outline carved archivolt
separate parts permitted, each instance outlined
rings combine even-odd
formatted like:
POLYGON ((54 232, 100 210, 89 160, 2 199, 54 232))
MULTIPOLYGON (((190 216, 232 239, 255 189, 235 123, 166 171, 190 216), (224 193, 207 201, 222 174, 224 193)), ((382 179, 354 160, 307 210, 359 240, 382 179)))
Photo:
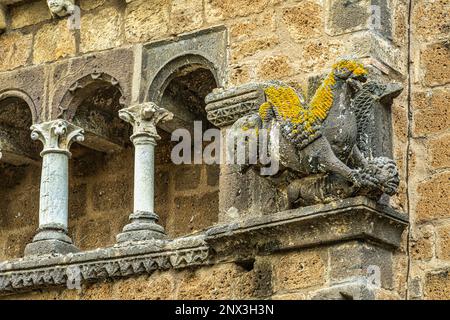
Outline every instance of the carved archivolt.
POLYGON ((124 108, 125 100, 123 91, 117 79, 108 74, 100 72, 93 72, 79 79, 72 84, 64 95, 58 107, 59 109, 58 118, 64 118, 65 120, 72 121, 77 109, 83 100, 100 87, 109 86, 114 86, 120 91, 121 95, 119 103, 124 108))
POLYGON ((0 91, 0 101, 1 101, 8 98, 17 98, 23 100, 29 107, 32 117, 33 123, 38 123, 39 121, 39 116, 37 112, 37 109, 32 99, 28 94, 23 91, 15 89, 6 89, 8 90, 0 91))

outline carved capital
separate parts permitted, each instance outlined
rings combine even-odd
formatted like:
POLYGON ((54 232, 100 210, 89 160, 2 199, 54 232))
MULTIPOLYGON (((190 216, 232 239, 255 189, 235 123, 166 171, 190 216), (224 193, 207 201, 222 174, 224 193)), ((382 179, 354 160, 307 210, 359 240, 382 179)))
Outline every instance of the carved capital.
POLYGON ((169 121, 169 120, 173 119, 173 114, 167 110, 158 106, 152 102, 148 102, 139 104, 123 109, 119 111, 119 117, 123 120, 129 123, 133 126, 133 135, 131 138, 133 142, 137 137, 143 137, 157 140, 161 138, 160 137, 157 132, 156 126, 161 122, 169 121))
POLYGON ((72 143, 75 142, 80 142, 84 141, 84 130, 81 128, 72 124, 67 121, 62 119, 55 120, 31 126, 32 133, 30 137, 34 140, 39 140, 44 144, 44 148, 40 155, 48 153, 65 153, 70 156, 69 150, 72 143))
POLYGON ((71 14, 74 13, 75 8, 74 1, 72 0, 47 0, 47 4, 53 16, 63 17, 71 14))

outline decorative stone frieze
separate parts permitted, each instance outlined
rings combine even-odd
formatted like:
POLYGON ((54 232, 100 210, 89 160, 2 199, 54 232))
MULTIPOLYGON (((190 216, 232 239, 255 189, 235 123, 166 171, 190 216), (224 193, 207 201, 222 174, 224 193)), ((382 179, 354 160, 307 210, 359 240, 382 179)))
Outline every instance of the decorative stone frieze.
POLYGON ((58 253, 62 254, 77 251, 76 247, 72 245, 72 241, 67 234, 68 222, 68 162, 71 155, 69 150, 72 143, 84 141, 83 129, 61 119, 56 120, 33 125, 31 136, 33 140, 40 140, 44 147, 41 153, 42 159, 42 169, 40 193, 39 214, 39 227, 38 232, 34 238, 32 243, 28 244, 25 250, 25 255, 40 255, 52 253, 58 253))
POLYGON ((105 279, 114 279, 152 273, 157 270, 166 270, 172 268, 176 269, 200 265, 209 263, 210 252, 202 236, 181 238, 174 240, 155 240, 150 243, 136 243, 132 246, 121 246, 71 254, 64 256, 47 256, 46 259, 32 257, 10 262, 0 263, 0 295, 49 287, 58 287, 85 283, 101 281, 105 279))
POLYGON ((135 147, 134 200, 134 211, 130 216, 131 223, 124 227, 123 232, 117 236, 117 241, 121 243, 132 241, 141 241, 161 238, 165 237, 164 228, 156 223, 159 219, 157 215, 154 211, 154 152, 156 144, 156 140, 160 139, 155 127, 161 122, 169 121, 173 118, 173 114, 151 102, 139 104, 119 111, 119 117, 133 126, 133 133, 131 140, 135 147))

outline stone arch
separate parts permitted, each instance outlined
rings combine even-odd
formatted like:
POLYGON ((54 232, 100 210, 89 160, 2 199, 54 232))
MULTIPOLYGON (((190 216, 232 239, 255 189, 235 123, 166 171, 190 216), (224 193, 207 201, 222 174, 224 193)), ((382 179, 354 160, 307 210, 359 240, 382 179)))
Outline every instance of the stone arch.
POLYGON ((86 138, 83 145, 91 149, 102 152, 109 153, 115 152, 120 150, 125 140, 128 141, 129 125, 118 118, 118 111, 125 106, 125 100, 124 91, 116 78, 107 73, 99 72, 93 72, 80 78, 70 86, 62 98, 58 106, 58 112, 55 117, 65 119, 83 128, 86 134, 86 138))
POLYGON ((220 83, 217 74, 217 70, 213 63, 200 53, 194 52, 193 53, 185 54, 175 57, 166 64, 160 68, 147 91, 146 101, 152 101, 156 103, 160 103, 161 98, 169 83, 176 77, 178 72, 188 67, 195 68, 201 68, 208 69, 213 75, 216 83, 220 83))
POLYGON ((0 90, 0 101, 10 98, 15 98, 23 100, 28 106, 30 110, 32 117, 32 123, 38 123, 40 118, 38 112, 37 108, 32 98, 25 92, 19 89, 8 89, 4 90, 0 90))
POLYGON ((7 89, 0 92, 0 142, 1 162, 16 166, 32 164, 37 164, 39 160, 39 145, 30 138, 30 128, 32 124, 39 122, 39 117, 34 103, 30 96, 24 91, 16 89, 7 89))

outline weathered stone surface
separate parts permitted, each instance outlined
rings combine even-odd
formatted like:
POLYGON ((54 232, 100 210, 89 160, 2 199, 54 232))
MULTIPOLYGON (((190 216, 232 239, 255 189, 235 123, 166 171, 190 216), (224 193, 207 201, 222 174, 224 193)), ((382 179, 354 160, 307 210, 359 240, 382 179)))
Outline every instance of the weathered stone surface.
POLYGON ((434 1, 420 0, 413 3, 413 11, 412 22, 414 26, 415 36, 423 40, 431 40, 448 37, 450 30, 450 16, 449 14, 450 6, 447 0, 438 0, 434 1))
POLYGON ((393 283, 392 254, 389 250, 385 250, 381 248, 367 244, 363 244, 355 242, 349 242, 344 244, 338 245, 329 249, 329 278, 332 283, 337 283, 355 280, 363 278, 368 279, 371 275, 371 269, 375 267, 379 270, 380 279, 374 279, 384 288, 392 289, 393 283))
POLYGON ((450 167, 450 134, 445 134, 430 141, 430 147, 429 152, 431 156, 432 160, 431 161, 431 165, 433 169, 446 168, 450 167))
POLYGON ((11 18, 11 28, 16 29, 40 23, 40 22, 51 19, 51 14, 45 1, 36 1, 38 2, 26 3, 18 6, 12 7, 10 12, 11 18))
POLYGON ((119 208, 124 209, 131 209, 132 199, 133 199, 132 190, 132 182, 127 179, 122 179, 118 180, 114 179, 115 180, 97 182, 94 187, 95 192, 92 200, 94 205, 94 209, 100 211, 108 212, 115 211, 119 208))
POLYGON ((166 0, 157 0, 153 1, 141 0, 136 0, 127 5, 125 16, 125 35, 127 40, 131 42, 143 42, 164 36, 169 31, 169 10, 170 2, 166 0))
POLYGON ((420 228, 416 228, 414 234, 410 240, 410 250, 412 258, 418 260, 425 260, 425 261, 429 260, 433 257, 434 243, 434 232, 433 227, 429 226, 425 226, 420 228))
POLYGON ((0 55, 3 59, 0 59, 0 71, 10 70, 27 64, 32 48, 32 34, 23 34, 19 32, 12 32, 6 34, 0 35, 0 55))
POLYGON ((444 270, 439 272, 429 272, 426 276, 424 285, 424 289, 425 299, 430 300, 446 300, 450 299, 450 270, 444 270))
POLYGON ((268 37, 270 38, 253 39, 235 44, 232 46, 231 53, 233 62, 239 62, 243 59, 249 57, 258 53, 265 50, 272 48, 277 45, 279 42, 278 38, 274 37, 268 37))
POLYGON ((305 1, 295 7, 284 8, 282 18, 288 29, 291 36, 294 40, 300 41, 312 38, 313 37, 317 37, 322 34, 324 30, 323 15, 323 9, 321 5, 312 1, 305 1))
POLYGON ((78 223, 76 235, 74 239, 74 243, 82 250, 91 250, 104 247, 109 246, 114 244, 114 236, 111 232, 111 218, 102 219, 98 218, 96 219, 83 220, 78 223))
POLYGON ((417 191, 419 198, 416 209, 417 219, 420 221, 430 221, 436 219, 450 217, 450 190, 449 186, 450 178, 450 173, 446 172, 433 175, 429 180, 419 184, 417 191))
POLYGON ((56 60, 74 55, 76 50, 75 39, 73 31, 69 30, 66 20, 61 20, 55 24, 47 24, 40 28, 35 36, 33 52, 33 60, 35 64, 39 64, 56 60), (53 44, 50 47, 49 43, 53 44))
POLYGON ((0 35, 7 27, 7 15, 6 10, 4 5, 0 4, 0 35))
POLYGON ((248 15, 262 12, 272 2, 276 2, 276 0, 205 0, 205 15, 208 22, 212 23, 220 21, 231 18, 248 16, 248 15))
POLYGON ((421 53, 421 63, 423 67, 424 73, 424 81, 425 85, 430 86, 441 85, 446 84, 450 82, 450 66, 448 62, 450 59, 450 46, 449 42, 440 42, 434 44, 428 45, 421 53))
POLYGON ((349 2, 342 0, 331 0, 329 3, 329 13, 327 21, 327 28, 329 33, 335 35, 365 29, 367 28, 369 13, 368 8, 370 1, 366 0, 361 1, 349 2))
POLYGON ((186 300, 197 300, 220 299, 236 299, 234 290, 245 272, 233 263, 228 263, 226 264, 220 264, 211 267, 193 271, 185 271, 178 290, 177 299, 186 300))
POLYGON ((112 296, 117 299, 128 300, 163 300, 174 299, 175 281, 174 276, 169 272, 161 272, 157 271, 150 276, 143 276, 119 281, 114 284, 112 290, 112 296))
POLYGON ((173 214, 174 223, 168 226, 168 233, 175 236, 185 235, 197 231, 201 230, 212 225, 218 221, 218 192, 212 192, 204 195, 190 196, 184 196, 176 197, 174 201, 175 208, 173 214))
POLYGON ((448 225, 444 225, 437 228, 437 257, 440 259, 446 260, 450 260, 450 225, 446 224, 448 225))
POLYGON ((83 10, 91 10, 96 8, 104 4, 106 0, 81 0, 80 3, 80 8, 83 10))
POLYGON ((202 166, 200 165, 188 165, 186 166, 178 166, 175 175, 176 176, 175 183, 175 187, 177 191, 192 190, 196 189, 199 186, 200 182, 202 166))
POLYGON ((242 20, 241 19, 237 21, 230 26, 230 36, 232 43, 238 41, 247 40, 263 35, 267 36, 275 31, 276 31, 276 16, 275 11, 268 8, 266 8, 265 11, 258 15, 249 17, 242 20))
POLYGON ((293 70, 288 57, 283 55, 277 56, 270 56, 263 59, 260 64, 257 73, 258 77, 262 80, 277 79, 281 79, 286 77, 292 74, 293 70))
POLYGON ((314 250, 295 252, 282 256, 274 256, 272 259, 274 267, 274 292, 278 293, 290 290, 294 290, 321 285, 326 281, 326 271, 327 259, 326 254, 318 252, 314 250))
POLYGON ((426 92, 415 92, 412 97, 412 104, 414 112, 414 135, 420 136, 437 133, 446 130, 450 125, 450 110, 448 107, 448 102, 450 99, 450 91, 443 89, 438 89, 426 92))
POLYGON ((70 195, 69 196, 69 220, 78 219, 86 215, 87 211, 87 185, 84 183, 76 185, 72 184, 69 188, 70 195))
POLYGON ((171 31, 176 34, 191 31, 200 27, 203 23, 203 0, 178 0, 176 1, 172 1, 171 6, 171 31))
POLYGON ((80 48, 81 52, 87 52, 108 49, 122 45, 121 32, 122 17, 118 10, 113 7, 106 7, 93 14, 82 15, 81 22, 81 28, 80 33, 81 37, 80 48))

